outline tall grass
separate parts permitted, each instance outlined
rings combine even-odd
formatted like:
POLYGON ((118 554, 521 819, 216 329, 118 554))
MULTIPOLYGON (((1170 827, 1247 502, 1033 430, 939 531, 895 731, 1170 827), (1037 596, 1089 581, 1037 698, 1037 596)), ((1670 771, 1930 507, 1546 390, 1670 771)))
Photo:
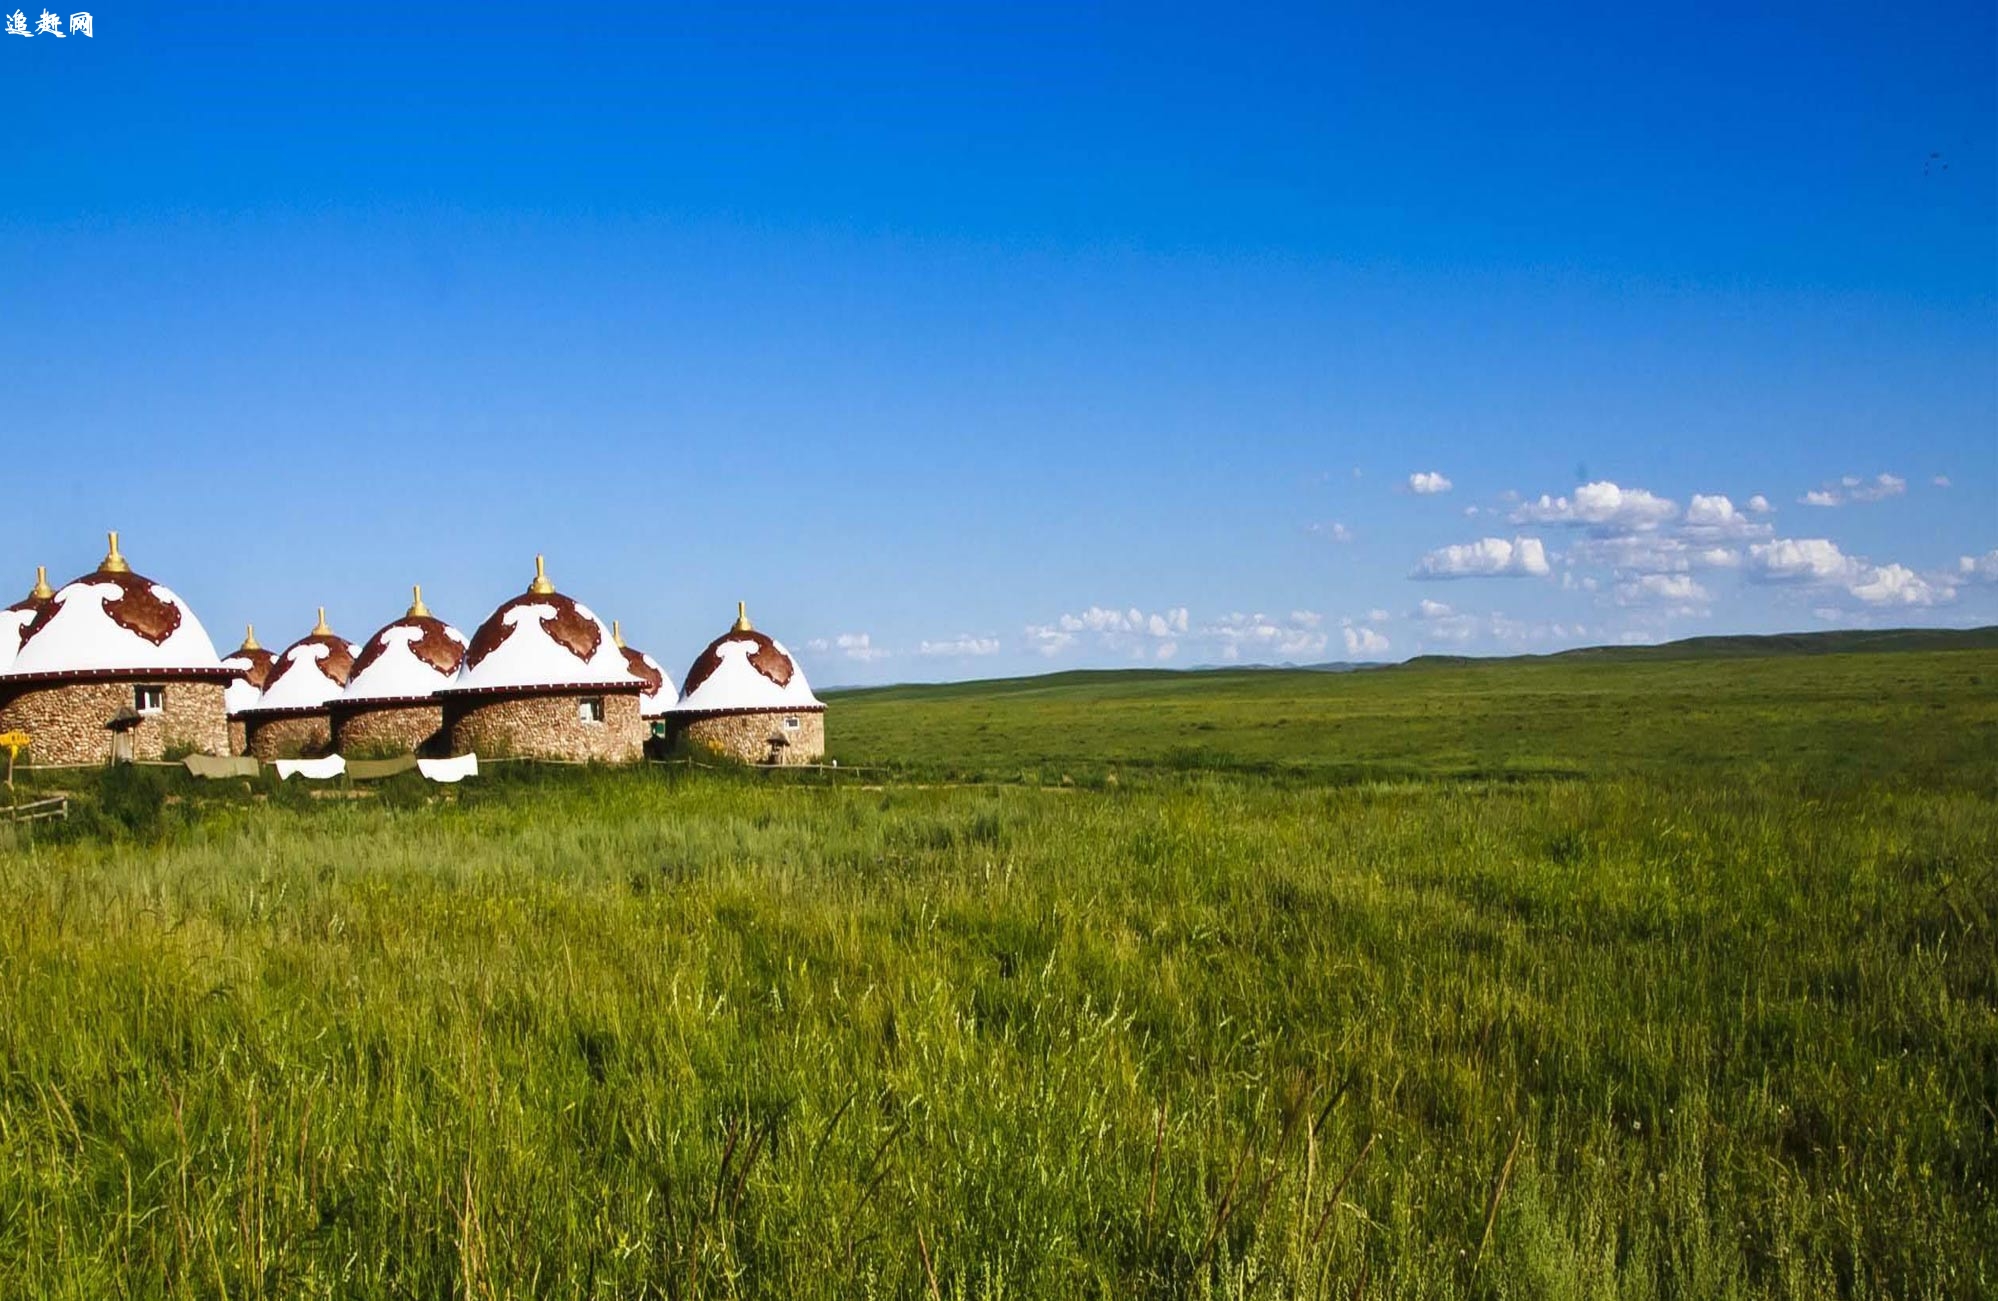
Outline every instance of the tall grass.
POLYGON ((1117 786, 789 784, 657 771, 504 777, 454 803, 206 796, 56 838, 17 838, 0 859, 0 1279, 8 1296, 1267 1296, 1974 1296, 1997 1287, 1998 805, 1976 784, 1915 778, 1819 783, 1776 762, 1767 781, 1700 766, 1609 776, 1322 781, 1136 767, 1113 753, 1117 786))

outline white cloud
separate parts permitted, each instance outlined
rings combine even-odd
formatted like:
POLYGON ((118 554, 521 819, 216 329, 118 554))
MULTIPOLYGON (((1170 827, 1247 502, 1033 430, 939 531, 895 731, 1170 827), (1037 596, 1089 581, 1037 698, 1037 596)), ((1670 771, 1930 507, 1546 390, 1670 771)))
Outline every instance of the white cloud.
POLYGON ((1836 544, 1826 539, 1779 539, 1749 547, 1749 569, 1751 576, 1761 581, 1830 583, 1841 582, 1853 577, 1860 563, 1843 553, 1836 544))
POLYGON ((1348 526, 1341 522, 1334 521, 1321 524, 1314 523, 1306 526, 1306 532, 1322 536, 1334 543, 1341 544, 1352 542, 1354 535, 1348 526))
POLYGON ((1349 656, 1359 658, 1380 657, 1390 650, 1389 639, 1371 628, 1350 626, 1342 629, 1346 651, 1349 656))
POLYGON ((1310 611, 1294 611, 1283 621, 1258 613, 1232 613, 1199 628, 1198 637, 1214 645, 1223 660, 1233 661, 1249 656, 1307 656, 1323 653, 1328 643, 1328 634, 1322 629, 1323 615, 1310 611))
POLYGON ((1412 617, 1420 622, 1418 637, 1420 644, 1440 642, 1461 643, 1470 639, 1477 631, 1478 619, 1469 613, 1459 613, 1446 603, 1422 598, 1412 613, 1412 617))
POLYGON ((1550 572, 1543 544, 1539 538, 1517 537, 1509 541, 1502 538, 1488 537, 1473 543, 1446 546, 1426 553, 1411 577, 1427 579, 1450 579, 1472 577, 1544 576, 1550 572))
POLYGON ((1063 613, 1052 624, 1028 625, 1024 633, 1030 649, 1051 657, 1084 640, 1101 648, 1140 655, 1151 653, 1166 659, 1177 649, 1176 638, 1189 630, 1189 614, 1184 606, 1148 614, 1134 607, 1123 610, 1092 606, 1080 613, 1063 613), (1159 651, 1169 644, 1172 650, 1159 651))
POLYGON ((1024 634, 1030 649, 1049 657, 1059 654, 1075 642, 1075 636, 1052 625, 1027 625, 1024 634))
POLYGON ((1538 500, 1521 505, 1511 517, 1515 523, 1539 523, 1589 527, 1600 532, 1649 530, 1673 518, 1679 512, 1675 503, 1642 489, 1624 489, 1611 482, 1601 481, 1585 484, 1575 490, 1573 497, 1542 495, 1538 500))
POLYGON ((1445 493, 1452 489, 1454 483, 1440 472, 1430 471, 1413 473, 1408 476, 1407 484, 1410 490, 1416 494, 1425 495, 1445 493))
POLYGON ((1767 537, 1773 530, 1772 525, 1752 520, 1738 510, 1727 496, 1694 494, 1683 518, 1684 531, 1687 536, 1704 540, 1739 539, 1767 537))
POLYGON ((1767 497, 1762 494, 1758 493, 1748 499, 1747 506, 1750 511, 1757 514, 1763 514, 1770 513, 1773 509, 1767 497))
POLYGON ((1682 573, 1650 573, 1620 584, 1616 587, 1615 598, 1619 605, 1679 604, 1684 605, 1703 605, 1712 599, 1710 592, 1689 575, 1682 573))
POLYGON ((1933 477, 1932 483, 1935 487, 1947 489, 1952 486, 1949 476, 1940 474, 1933 477))
POLYGON ((998 654, 1002 647, 999 638, 963 634, 958 636, 935 641, 926 640, 919 642, 917 654, 927 657, 977 657, 998 654))
MULTIPOLYGON (((1260 613, 1233 613, 1195 625, 1184 606, 1156 612, 1092 606, 1078 613, 1064 613, 1049 623, 1027 625, 1024 632, 1027 647, 1049 658, 1071 651, 1110 652, 1141 660, 1169 661, 1191 648, 1198 655, 1226 662, 1321 658, 1331 639, 1322 613, 1298 608, 1280 616, 1260 613)), ((997 639, 970 636, 922 645, 923 654, 996 654, 997 639)))
POLYGON ((1962 556, 1959 561, 1958 576, 1965 581, 1979 583, 1998 583, 1998 549, 1993 549, 1980 557, 1962 556))
POLYGON ((830 638, 818 638, 807 641, 807 649, 819 653, 837 653, 846 658, 860 662, 870 662, 888 657, 892 653, 886 648, 873 645, 870 634, 863 633, 842 633, 830 638))
POLYGON ((1862 558, 1848 555, 1828 539, 1779 539, 1749 548, 1749 574, 1758 581, 1840 588, 1853 598, 1870 605, 1931 606, 1955 600, 1955 588, 1943 579, 1930 580, 1899 564, 1876 566, 1862 558))
POLYGON ((1908 485, 1905 478, 1889 473, 1879 473, 1869 481, 1853 475, 1844 475, 1837 486, 1828 484, 1818 489, 1809 491, 1799 499, 1803 504, 1820 507, 1837 507, 1849 502, 1874 502, 1904 494, 1908 485))
POLYGON ((1847 587, 1852 596, 1871 605, 1928 607, 1949 602, 1955 598, 1955 590, 1945 585, 1933 584, 1902 565, 1890 564, 1870 569, 1861 581, 1847 587))
POLYGON ((1391 617, 1390 613, 1384 609, 1376 608, 1369 611, 1366 617, 1370 623, 1383 623, 1388 621, 1391 617))
POLYGON ((1881 473, 1865 486, 1854 486, 1849 495, 1851 500, 1861 502, 1876 501, 1904 494, 1908 484, 1904 478, 1888 473, 1881 473))

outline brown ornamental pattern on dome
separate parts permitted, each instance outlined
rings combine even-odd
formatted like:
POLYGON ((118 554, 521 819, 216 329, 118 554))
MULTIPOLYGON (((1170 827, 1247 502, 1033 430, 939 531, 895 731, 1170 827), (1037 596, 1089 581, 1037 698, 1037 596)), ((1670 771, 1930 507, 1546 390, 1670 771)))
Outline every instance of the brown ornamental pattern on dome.
POLYGON ((596 620, 583 614, 572 599, 557 593, 537 593, 531 592, 507 601, 477 630, 463 661, 467 669, 475 668, 509 639, 516 628, 504 618, 512 609, 529 604, 549 607, 554 613, 540 615, 541 626, 552 640, 586 664, 593 658, 602 642, 602 631, 596 620))
POLYGON ((741 630, 728 633, 714 641, 697 660, 685 683, 682 696, 691 696, 722 664, 720 648, 724 643, 746 641, 755 643, 755 649, 749 653, 748 662, 757 672, 780 688, 788 684, 795 670, 792 659, 765 634, 752 630, 741 630))
POLYGON ((656 693, 664 683, 664 673, 649 663, 643 653, 627 647, 619 647, 629 672, 645 684, 645 694, 656 693))
POLYGON ((225 666, 233 667, 228 661, 246 661, 250 667, 235 671, 237 678, 261 690, 267 685, 276 658, 270 651, 260 648, 251 649, 243 648, 231 653, 225 660, 225 666))
MULTIPOLYGON (((165 642, 182 623, 182 613, 177 605, 158 596, 151 580, 130 572, 106 572, 101 570, 77 581, 95 584, 107 583, 120 588, 118 594, 102 602, 106 614, 121 627, 156 646, 165 642)), ((21 631, 20 644, 23 648, 51 622, 65 604, 59 592, 41 605, 34 619, 21 631)))
POLYGON ((410 651, 421 661, 442 675, 449 676, 456 673, 465 657, 464 647, 449 634, 447 625, 441 620, 427 616, 416 616, 402 619, 382 630, 371 639, 353 665, 350 677, 360 675, 386 652, 390 643, 385 634, 397 628, 415 628, 421 630, 421 636, 408 643, 410 651))
POLYGON ((351 676, 355 661, 348 643, 334 635, 313 635, 302 639, 278 657, 265 685, 266 692, 272 688, 300 663, 310 664, 336 685, 344 686, 351 676), (314 645, 326 647, 328 653, 324 657, 294 656, 293 652, 305 647, 314 645))

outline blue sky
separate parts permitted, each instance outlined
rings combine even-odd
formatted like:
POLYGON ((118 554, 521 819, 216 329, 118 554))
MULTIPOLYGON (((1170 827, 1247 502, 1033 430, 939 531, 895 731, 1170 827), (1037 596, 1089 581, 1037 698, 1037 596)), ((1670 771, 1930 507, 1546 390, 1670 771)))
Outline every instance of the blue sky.
POLYGON ((726 626, 738 598, 827 685, 1121 664, 1400 658, 1425 651, 1496 653, 1720 632, 1998 622, 1998 25, 1992 6, 1433 8, 996 6, 310 6, 123 3, 93 10, 94 36, 0 38, 0 318, 7 581, 87 570, 116 526, 137 566, 186 595, 220 643, 253 618, 269 645, 304 634, 318 604, 355 640, 399 613, 415 580, 438 612, 470 629, 548 556, 552 577, 673 668, 726 626))

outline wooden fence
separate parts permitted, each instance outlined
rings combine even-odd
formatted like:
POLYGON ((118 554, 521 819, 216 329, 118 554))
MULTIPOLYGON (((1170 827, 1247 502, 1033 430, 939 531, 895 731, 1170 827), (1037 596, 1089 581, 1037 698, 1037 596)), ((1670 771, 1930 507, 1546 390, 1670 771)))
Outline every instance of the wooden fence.
POLYGON ((61 796, 8 807, 2 811, 10 822, 30 822, 44 820, 67 820, 69 797, 61 796))

